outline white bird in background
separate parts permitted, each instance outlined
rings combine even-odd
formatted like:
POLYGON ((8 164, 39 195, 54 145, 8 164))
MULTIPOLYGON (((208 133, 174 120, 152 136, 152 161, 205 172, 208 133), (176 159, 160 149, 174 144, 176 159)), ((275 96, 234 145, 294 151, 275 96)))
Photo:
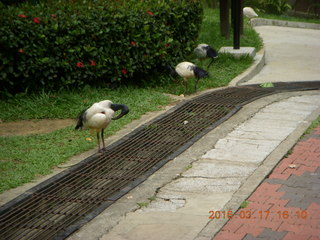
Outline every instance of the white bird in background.
POLYGON ((212 63, 214 60, 214 59, 218 57, 218 54, 216 50, 212 47, 207 44, 201 43, 203 44, 199 44, 194 50, 194 54, 201 60, 208 58, 210 58, 212 59, 208 66, 208 69, 212 63))
POLYGON ((250 7, 244 7, 243 10, 243 15, 249 18, 251 22, 251 18, 258 17, 258 14, 250 7))
POLYGON ((171 67, 170 66, 171 75, 178 75, 182 77, 184 81, 185 88, 185 92, 189 91, 188 90, 188 79, 194 77, 196 78, 195 86, 195 90, 196 92, 198 82, 200 78, 204 78, 209 76, 208 72, 200 68, 194 64, 190 62, 181 62, 174 69, 171 67))
POLYGON ((105 150, 104 135, 104 129, 110 124, 111 120, 115 120, 119 119, 125 115, 130 111, 127 106, 123 104, 114 104, 108 100, 104 100, 99 102, 95 103, 90 107, 82 111, 79 115, 76 127, 75 128, 76 130, 84 128, 82 127, 88 128, 92 131, 96 131, 98 144, 98 152, 105 150), (118 116, 114 117, 114 112, 120 110, 122 111, 118 116), (100 133, 101 135, 102 143, 103 147, 101 150, 100 145, 100 133))

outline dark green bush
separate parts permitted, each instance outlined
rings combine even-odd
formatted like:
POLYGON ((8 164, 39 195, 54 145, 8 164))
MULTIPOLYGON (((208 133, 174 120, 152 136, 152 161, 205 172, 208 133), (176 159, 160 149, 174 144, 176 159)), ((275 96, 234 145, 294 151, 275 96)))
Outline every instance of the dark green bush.
MULTIPOLYGON (((124 81, 135 76, 147 76, 157 69, 181 60, 183 56, 191 51, 199 32, 202 16, 202 8, 199 0, 115 0, 111 1, 97 0, 78 1, 51 0, 36 5, 22 4, 17 7, 0 5, 0 46, 0 77, 2 88, 1 93, 15 93, 23 91, 33 91, 41 89, 55 90, 68 87, 78 87, 86 84, 93 85, 124 81)), ((139 77, 134 79, 139 82, 139 77)))

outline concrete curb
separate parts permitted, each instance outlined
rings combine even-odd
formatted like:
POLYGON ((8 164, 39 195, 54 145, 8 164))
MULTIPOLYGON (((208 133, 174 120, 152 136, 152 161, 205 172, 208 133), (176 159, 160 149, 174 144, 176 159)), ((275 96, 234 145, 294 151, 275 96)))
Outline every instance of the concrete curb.
MULTIPOLYGON (((235 193, 228 203, 223 208, 225 211, 230 210, 233 212, 236 212, 243 201, 245 201, 255 190, 270 172, 275 168, 278 163, 288 151, 292 148, 314 120, 319 116, 320 112, 320 107, 311 113, 311 114, 305 121, 301 122, 298 126, 281 144, 276 147, 273 151, 243 184, 235 193)), ((218 221, 211 220, 202 230, 194 240, 211 240, 229 220, 226 218, 218 221)))
MULTIPOLYGON (((256 55, 254 59, 254 62, 251 67, 250 67, 244 72, 233 79, 231 81, 228 85, 229 86, 237 86, 241 84, 250 80, 251 79, 260 72, 266 63, 265 60, 265 52, 266 52, 264 48, 262 48, 256 55)), ((281 26, 285 27, 302 28, 320 30, 320 24, 310 23, 287 21, 269 19, 259 18, 255 18, 251 20, 251 24, 253 27, 262 26, 281 26)))
POLYGON ((228 85, 229 87, 241 85, 239 84, 246 82, 251 79, 257 74, 261 71, 265 64, 265 51, 266 50, 262 49, 258 52, 257 51, 255 58, 254 57, 254 62, 251 67, 250 67, 245 71, 233 79, 231 81, 228 85))
MULTIPOLYGON (((185 171, 185 167, 197 160, 205 151, 205 149, 196 149, 199 145, 204 146, 205 136, 191 148, 182 154, 159 170, 142 184, 131 191, 128 195, 123 197, 116 203, 110 207, 109 212, 99 215, 96 219, 85 226, 78 232, 77 232, 67 239, 85 239, 89 237, 96 239, 107 233, 116 225, 127 216, 128 212, 137 210, 136 202, 145 201, 146 196, 152 196, 162 186, 171 181, 174 177, 185 171), (104 220, 110 218, 106 227, 104 220), (119 206, 121 210, 119 213, 119 206)), ((301 123, 297 129, 289 135, 287 139, 270 154, 264 162, 247 180, 239 189, 234 196, 224 207, 224 209, 238 209, 239 205, 249 196, 264 178, 273 168, 275 165, 291 147, 292 147, 319 112, 319 108, 317 113, 313 113, 308 120, 301 123)), ((265 64, 265 50, 263 49, 257 53, 252 66, 231 81, 229 86, 236 86, 249 80, 257 74, 258 74, 265 64)), ((270 101, 266 101, 267 99, 275 101, 275 99, 280 100, 287 97, 302 94, 297 92, 289 94, 279 94, 277 98, 275 96, 262 99, 253 104, 257 107, 253 110, 251 104, 244 108, 240 113, 245 113, 242 117, 244 121, 264 104, 270 104, 270 101)), ((196 240, 207 240, 212 238, 228 220, 217 222, 211 221, 197 234, 196 240)), ((217 128, 214 132, 214 138, 219 138, 233 128, 234 124, 231 118, 231 122, 226 122, 217 128)), ((200 92, 184 99, 187 99, 199 95, 212 90, 213 89, 200 92)))
POLYGON ((251 25, 254 27, 259 26, 263 26, 267 25, 276 26, 288 27, 299 28, 303 28, 320 30, 320 24, 313 23, 309 23, 290 21, 278 20, 259 18, 255 18, 251 20, 251 25))
MULTIPOLYGON (((299 126, 265 159, 263 163, 246 181, 238 190, 233 197, 224 207, 225 210, 232 210, 234 213, 238 209, 242 202, 250 196, 264 179, 273 169, 276 165, 283 157, 295 144, 300 137, 317 117, 320 113, 320 109, 318 109, 312 113, 307 120, 299 124, 299 126)), ((258 52, 251 67, 231 81, 228 86, 236 86, 248 81, 261 71, 265 64, 265 50, 264 48, 258 52)), ((298 28, 303 28, 320 30, 320 24, 284 21, 278 20, 256 18, 251 20, 251 24, 253 27, 269 25, 272 26, 278 26, 298 28)), ((211 240, 229 220, 227 219, 220 219, 220 221, 210 221, 201 231, 194 240, 211 240)))
MULTIPOLYGON (((224 137, 237 125, 249 119, 263 107, 271 103, 294 96, 308 94, 313 95, 314 91, 303 92, 281 93, 265 97, 257 100, 244 106, 238 113, 200 139, 184 152, 174 159, 166 164, 152 175, 145 181, 125 195, 107 209, 68 238, 70 240, 86 239, 90 240, 103 239, 121 239, 114 236, 105 236, 124 219, 131 218, 133 212, 139 211, 137 203, 141 203, 148 202, 147 198, 156 195, 161 188, 167 185, 186 171, 186 167, 195 162, 204 154, 211 149, 219 139, 224 137)), ((253 190, 250 190, 254 183, 243 184, 233 197, 222 209, 232 208, 237 209, 243 200, 247 198, 253 190)), ((199 231, 196 240, 211 240, 213 234, 217 233, 225 223, 221 222, 215 223, 212 221, 199 231)), ((259 174, 253 173, 252 181, 256 181, 256 187, 263 179, 262 174, 267 174, 262 171, 271 171, 274 166, 263 167, 259 174)), ((153 218, 159 218, 161 213, 157 213, 149 212, 153 218)), ((283 156, 290 148, 283 150, 283 156)), ((281 158, 276 158, 275 161, 279 160, 281 158)), ((298 134, 297 139, 301 136, 298 134)), ((309 126, 307 122, 305 126, 309 126)))

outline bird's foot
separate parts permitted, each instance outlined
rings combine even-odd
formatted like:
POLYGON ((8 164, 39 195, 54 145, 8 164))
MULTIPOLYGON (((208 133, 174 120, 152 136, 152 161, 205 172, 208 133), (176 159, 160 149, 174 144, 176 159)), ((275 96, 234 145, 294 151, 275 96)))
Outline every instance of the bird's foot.
POLYGON ((99 151, 97 152, 102 153, 106 152, 106 148, 101 148, 103 149, 99 149, 99 151))

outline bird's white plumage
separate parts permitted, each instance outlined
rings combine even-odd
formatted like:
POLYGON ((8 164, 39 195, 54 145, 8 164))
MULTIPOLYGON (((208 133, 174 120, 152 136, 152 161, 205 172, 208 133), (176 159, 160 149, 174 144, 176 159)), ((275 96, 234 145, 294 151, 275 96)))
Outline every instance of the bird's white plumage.
POLYGON ((99 102, 95 103, 87 109, 82 111, 79 115, 76 127, 74 128, 77 130, 84 128, 82 127, 88 128, 92 131, 96 131, 98 144, 98 151, 100 152, 105 150, 104 133, 105 128, 107 128, 111 120, 115 120, 119 119, 128 113, 130 109, 126 105, 122 104, 114 104, 109 100, 104 100, 99 102), (113 117, 116 111, 121 110, 121 112, 117 117, 113 117), (101 136, 102 144, 103 148, 101 150, 100 143, 100 134, 101 136))
POLYGON ((202 43, 197 45, 199 46, 197 47, 204 48, 210 46, 207 44, 202 43))
POLYGON ((199 44, 194 50, 194 52, 197 57, 201 59, 201 58, 205 58, 207 57, 206 48, 209 46, 206 44, 199 44))
POLYGON ((243 11, 244 16, 245 16, 251 19, 251 18, 256 17, 259 15, 250 7, 245 7, 244 6, 243 11))
POLYGON ((218 57, 218 53, 217 52, 214 48, 207 44, 203 43, 199 44, 198 45, 194 50, 194 53, 198 59, 202 60, 210 58, 211 60, 211 61, 208 66, 208 69, 213 62, 215 58, 216 59, 218 57))
POLYGON ((107 127, 111 121, 114 114, 114 112, 110 107, 112 103, 112 102, 108 100, 105 100, 94 104, 86 110, 85 114, 85 118, 83 123, 84 127, 95 130, 98 132, 107 127))
POLYGON ((190 78, 195 76, 193 70, 196 65, 190 62, 181 62, 175 67, 175 71, 177 72, 179 76, 183 77, 185 79, 190 78))
POLYGON ((198 82, 200 78, 208 77, 208 72, 198 67, 194 64, 190 62, 181 62, 175 67, 175 71, 178 75, 182 77, 184 81, 183 82, 185 86, 185 92, 189 91, 188 90, 188 79, 194 77, 196 78, 194 88, 196 92, 198 82))

